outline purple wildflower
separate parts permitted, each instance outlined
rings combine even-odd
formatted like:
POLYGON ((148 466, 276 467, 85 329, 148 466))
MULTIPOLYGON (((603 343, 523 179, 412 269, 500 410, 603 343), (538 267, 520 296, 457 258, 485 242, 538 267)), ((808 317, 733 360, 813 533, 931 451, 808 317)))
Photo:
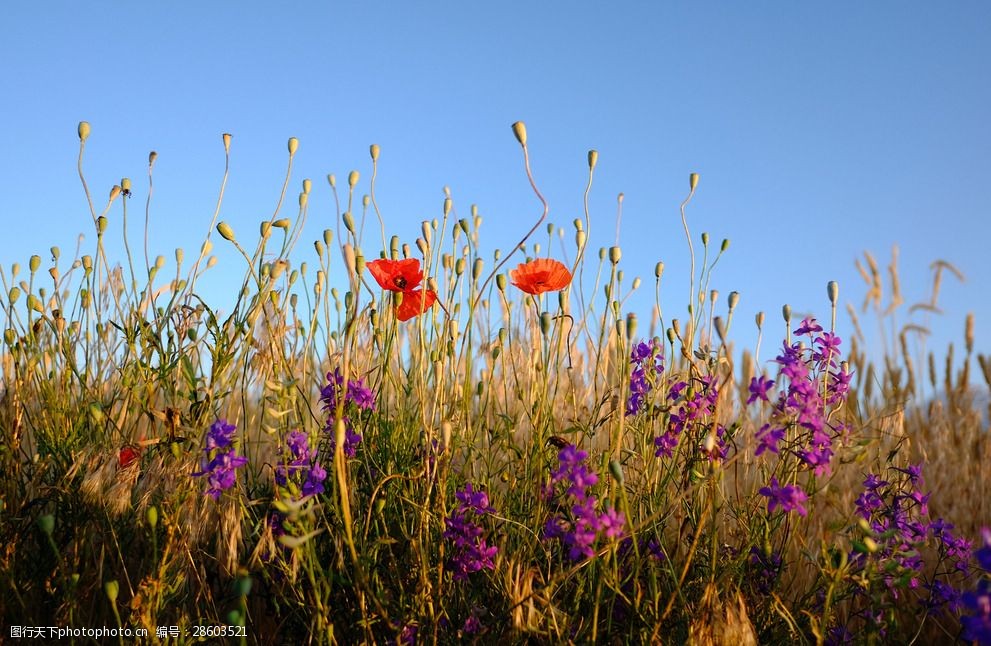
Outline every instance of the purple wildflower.
POLYGON ((800 488, 794 485, 779 486, 776 477, 772 477, 768 486, 764 487, 759 490, 759 494, 768 498, 768 510, 771 514, 779 507, 785 512, 796 511, 799 515, 803 516, 807 515, 807 511, 802 505, 808 498, 807 494, 800 488))
POLYGON ((799 336, 810 334, 808 335, 818 332, 822 332, 823 330, 822 326, 818 324, 815 318, 807 317, 802 320, 799 328, 797 328, 793 333, 799 336))
POLYGON ((634 367, 631 373, 630 382, 630 393, 627 403, 626 412, 627 416, 635 415, 640 412, 653 388, 654 381, 664 370, 661 352, 661 345, 659 339, 654 339, 650 342, 642 342, 636 345, 631 353, 631 362, 634 367))
POLYGON ((486 569, 494 569, 494 558, 498 551, 498 547, 488 545, 483 535, 483 528, 477 524, 476 517, 495 513, 485 492, 475 491, 471 483, 467 483, 464 489, 455 493, 460 505, 455 510, 445 521, 446 528, 443 537, 453 543, 453 553, 449 563, 455 580, 465 580, 471 573, 486 569))
POLYGON ((759 399, 765 402, 769 402, 768 392, 774 385, 774 380, 760 376, 752 378, 749 388, 750 396, 746 402, 748 406, 759 399))
MULTIPOLYGON (((351 419, 347 412, 358 413, 362 411, 371 411, 375 409, 375 393, 365 385, 362 379, 348 380, 344 401, 345 413, 343 420, 345 424, 345 434, 343 450, 346 456, 350 458, 355 457, 358 444, 362 442, 363 436, 354 430, 351 419)), ((328 372, 326 376, 328 384, 322 388, 320 400, 323 404, 323 408, 328 414, 324 431, 330 435, 329 446, 331 452, 336 452, 335 418, 339 394, 345 391, 344 378, 339 368, 335 368, 334 372, 328 372)))
POLYGON ((232 446, 236 425, 228 424, 225 419, 219 419, 208 429, 200 471, 191 474, 195 477, 207 476, 208 486, 205 494, 210 496, 215 500, 219 500, 222 492, 233 487, 236 482, 236 469, 247 464, 247 458, 236 454, 236 449, 232 446))
POLYGON ((570 502, 569 513, 560 512, 547 519, 544 528, 544 540, 559 540, 567 550, 568 556, 572 561, 595 557, 595 544, 600 535, 608 540, 621 539, 624 533, 625 517, 615 509, 609 509, 600 514, 596 510, 597 498, 589 494, 589 489, 598 482, 598 476, 586 466, 587 453, 570 444, 558 451, 559 467, 551 473, 551 484, 546 490, 548 501, 553 501, 556 485, 561 485, 563 489, 561 497, 570 502))
POLYGON ((276 483, 281 486, 287 486, 290 482, 300 488, 303 496, 315 495, 324 492, 323 482, 328 474, 319 462, 317 451, 310 451, 308 443, 308 437, 305 432, 297 430, 289 433, 286 438, 286 446, 280 450, 282 461, 277 466, 275 472, 276 483))

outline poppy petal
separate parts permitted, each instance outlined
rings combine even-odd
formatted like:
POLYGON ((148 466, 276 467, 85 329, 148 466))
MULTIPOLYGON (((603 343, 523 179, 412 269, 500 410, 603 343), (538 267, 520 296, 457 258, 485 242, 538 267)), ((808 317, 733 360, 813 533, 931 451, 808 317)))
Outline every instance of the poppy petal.
POLYGON ((437 294, 431 290, 422 290, 418 289, 409 291, 403 293, 402 301, 396 309, 396 316, 399 321, 406 321, 421 314, 431 307, 437 301, 437 294))
POLYGON ((421 269, 419 260, 414 258, 399 260, 378 259, 365 264, 381 288, 395 292, 401 292, 415 288, 422 281, 423 273, 421 269))
POLYGON ((557 291, 562 289, 570 283, 572 278, 570 271, 560 262, 552 259, 540 258, 520 265, 510 272, 511 283, 526 293, 534 295, 549 291, 557 291))

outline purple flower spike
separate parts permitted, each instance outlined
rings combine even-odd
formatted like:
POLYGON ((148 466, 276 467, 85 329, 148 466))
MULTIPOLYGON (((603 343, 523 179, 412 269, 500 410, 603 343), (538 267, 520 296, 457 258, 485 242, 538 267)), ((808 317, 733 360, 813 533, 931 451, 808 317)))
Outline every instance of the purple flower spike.
POLYGON ((236 483, 236 470, 247 463, 247 458, 236 454, 236 450, 233 446, 233 437, 236 431, 236 425, 228 424, 225 419, 218 419, 210 428, 207 433, 203 457, 201 461, 200 471, 193 473, 193 477, 207 476, 208 487, 205 493, 215 500, 219 500, 223 491, 231 489, 236 483))
POLYGON ((772 477, 768 486, 760 489, 759 494, 768 498, 768 510, 771 514, 779 507, 785 512, 796 511, 799 515, 803 516, 807 515, 807 510, 803 507, 803 503, 807 501, 808 497, 806 493, 799 487, 792 485, 779 486, 776 477, 772 477))

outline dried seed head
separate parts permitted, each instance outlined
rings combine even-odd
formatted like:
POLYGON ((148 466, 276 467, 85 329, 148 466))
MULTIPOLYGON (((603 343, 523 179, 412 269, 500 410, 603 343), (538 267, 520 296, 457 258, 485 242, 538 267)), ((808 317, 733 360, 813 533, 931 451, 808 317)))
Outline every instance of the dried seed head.
POLYGON ((291 221, 287 218, 280 218, 271 223, 272 225, 285 231, 289 229, 291 225, 291 221))
POLYGON ((290 137, 287 144, 288 151, 291 156, 295 154, 298 149, 299 143, 297 137, 290 137))
POLYGON ((620 247, 614 246, 609 249, 609 259, 612 264, 615 265, 619 263, 622 255, 620 247))
POLYGON ((699 173, 690 173, 690 191, 693 192, 696 190, 699 180, 699 173))
POLYGON ((370 147, 370 155, 373 162, 377 162, 380 152, 380 146, 377 144, 372 144, 370 147))
POLYGON ((120 185, 114 185, 110 191, 109 198, 109 202, 113 202, 121 193, 122 190, 120 185))
POLYGON ((333 230, 329 229, 325 229, 323 233, 323 238, 325 245, 330 246, 332 242, 333 238, 333 230))
POLYGON ((359 172, 357 170, 353 170, 349 173, 348 180, 349 188, 353 189, 357 184, 359 180, 360 176, 359 172))
POLYGON ((304 179, 302 183, 302 189, 305 194, 309 194, 312 189, 312 179, 304 179))
POLYGON ((229 154, 232 135, 229 133, 224 133, 222 136, 225 153, 229 154))
POLYGON ((77 132, 78 132, 78 136, 81 142, 85 142, 90 134, 91 128, 89 123, 85 121, 81 121, 78 125, 77 132))
POLYGON ((721 253, 722 253, 726 252, 730 244, 730 240, 728 239, 723 239, 720 249, 721 253))
POLYGON ((155 162, 157 158, 158 154, 154 151, 149 152, 149 168, 151 168, 155 162))
POLYGON ((975 317, 972 311, 966 315, 965 330, 965 347, 968 354, 972 354, 975 335, 974 327, 975 329, 975 317))
POLYGON ((631 312, 627 314, 626 321, 626 338, 629 343, 632 343, 632 341, 635 337, 637 329, 637 318, 636 314, 631 312))
POLYGON ((710 238, 709 233, 704 231, 701 235, 702 245, 707 246, 709 242, 710 238))
POLYGON ((738 291, 731 291, 728 297, 728 307, 731 312, 735 309, 739 301, 740 296, 738 291))
POLYGON ((31 273, 35 273, 39 269, 40 265, 41 259, 39 255, 32 255, 29 261, 29 268, 31 273))
POLYGON ((782 314, 783 318, 786 323, 790 324, 791 320, 792 311, 790 305, 785 304, 782 308, 782 314))
POLYGON ((272 224, 269 220, 263 220, 260 224, 259 232, 262 239, 266 239, 270 237, 272 224))
POLYGON ((328 184, 330 185, 332 189, 336 188, 336 178, 334 174, 328 174, 327 177, 328 184))
POLYGON ((108 224, 108 219, 104 216, 99 216, 97 222, 97 227, 98 235, 102 235, 106 231, 108 224))
POLYGON ((598 155, 598 151, 594 150, 589 150, 588 155, 588 163, 590 170, 594 169, 597 163, 598 155))
POLYGON ((120 184, 121 188, 125 193, 130 191, 132 184, 130 179, 126 177, 121 179, 120 184))

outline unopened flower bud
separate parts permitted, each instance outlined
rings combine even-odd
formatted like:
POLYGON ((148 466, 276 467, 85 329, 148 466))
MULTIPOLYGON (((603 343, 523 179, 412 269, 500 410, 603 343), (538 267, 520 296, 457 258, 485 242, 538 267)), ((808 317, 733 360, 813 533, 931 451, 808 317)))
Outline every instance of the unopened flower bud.
POLYGON ((78 136, 81 142, 85 142, 90 134, 91 128, 89 123, 85 121, 81 121, 78 125, 77 132, 78 132, 78 136))
POLYGON ((328 184, 330 185, 332 189, 336 188, 336 178, 334 174, 328 174, 327 177, 328 184))
POLYGON ((348 180, 349 188, 353 189, 357 184, 359 180, 360 176, 359 172, 357 170, 353 170, 349 173, 348 180))
POLYGON ((234 241, 235 237, 234 233, 230 225, 223 221, 217 224, 217 230, 221 236, 225 239, 229 241, 234 241))
POLYGON ((290 137, 287 144, 289 154, 291 156, 295 154, 298 148, 299 143, 297 137, 290 137))
POLYGON ((231 141, 232 135, 229 133, 223 133, 222 137, 225 153, 229 154, 230 150, 231 141))
POLYGON ((699 173, 690 173, 690 189, 693 193, 695 191, 698 184, 699 178, 699 173))
POLYGON ((827 285, 827 294, 830 301, 832 305, 836 304, 838 297, 838 285, 837 281, 830 281, 827 285))
POLYGON ((99 216, 97 222, 97 227, 98 235, 102 235, 106 231, 108 224, 108 219, 104 216, 99 216))
POLYGON ((377 162, 380 152, 380 146, 377 144, 372 144, 370 147, 370 155, 373 162, 377 162))
POLYGON ((590 170, 594 169, 597 163, 598 155, 597 151, 593 149, 588 151, 588 163, 590 170))
POLYGON ((526 126, 521 120, 511 125, 515 136, 520 144, 525 147, 527 142, 527 137, 526 126))
POLYGON ((739 301, 739 292, 735 291, 731 291, 728 297, 728 306, 730 311, 733 311, 736 307, 739 301))
POLYGON ((790 305, 786 304, 782 306, 782 315, 785 322, 790 324, 792 311, 790 305))

